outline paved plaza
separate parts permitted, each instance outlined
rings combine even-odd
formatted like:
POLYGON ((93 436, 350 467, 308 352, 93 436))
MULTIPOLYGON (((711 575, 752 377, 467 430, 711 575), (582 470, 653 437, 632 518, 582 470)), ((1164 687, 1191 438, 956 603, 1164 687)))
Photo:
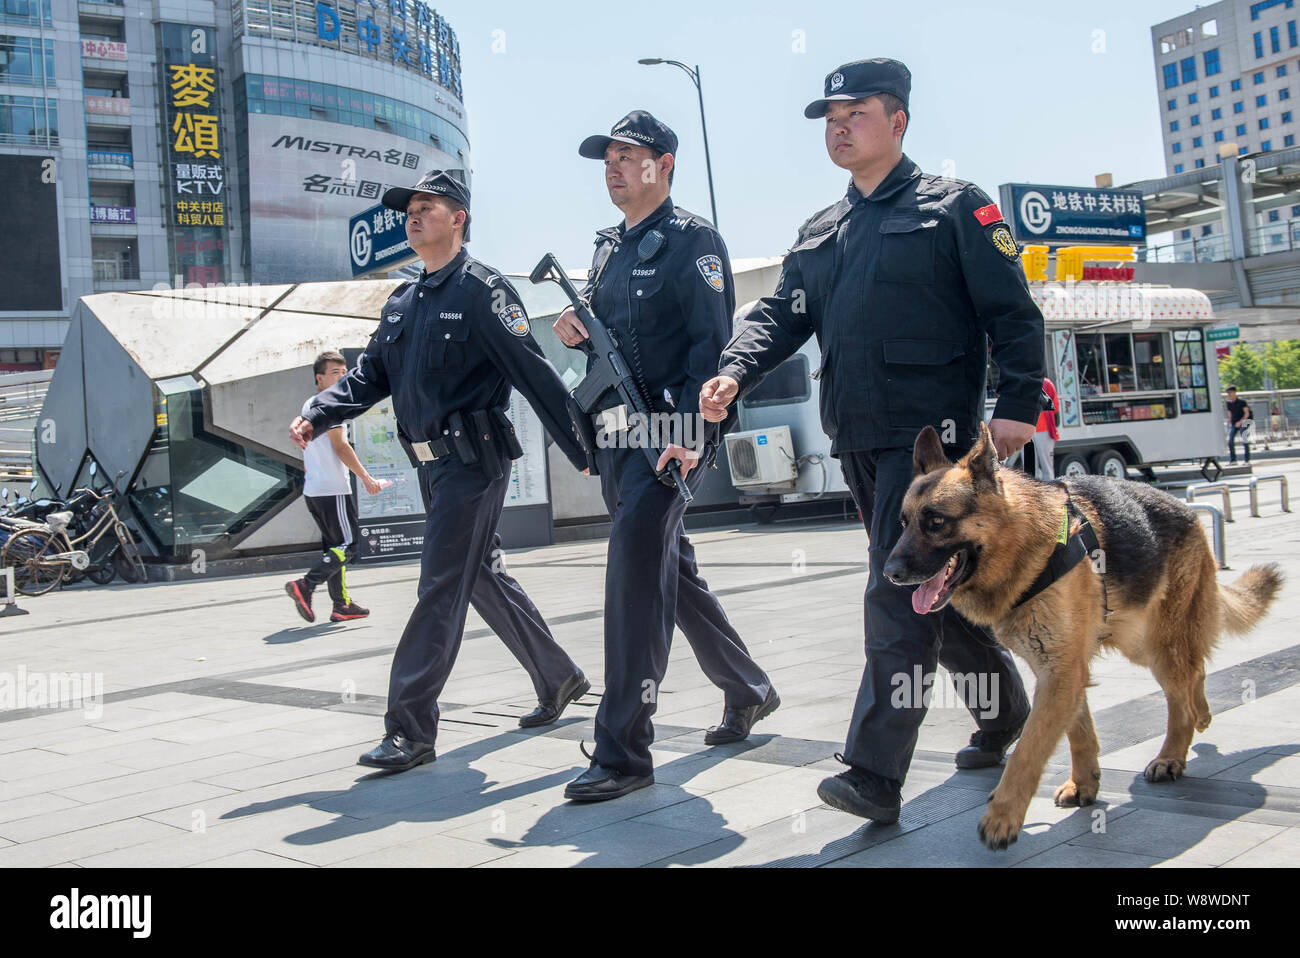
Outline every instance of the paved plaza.
MULTIPOLYGON (((0 716, 0 866, 644 866, 648 865, 1104 867, 1294 865, 1300 858, 1300 514, 1280 513, 1275 490, 1261 496, 1263 518, 1251 518, 1244 483, 1235 479, 1236 522, 1227 526, 1228 582, 1253 562, 1278 561, 1289 579, 1263 626, 1245 639, 1225 639, 1207 670, 1213 725, 1195 738, 1185 779, 1149 786, 1140 774, 1163 740, 1166 705, 1151 674, 1115 656, 1096 660, 1090 701, 1102 747, 1101 804, 1091 809, 1057 809, 1050 796, 1068 774, 1064 742, 1046 772, 1018 843, 1000 854, 984 849, 975 830, 1000 769, 957 772, 952 757, 974 728, 944 679, 926 720, 896 826, 870 825, 820 804, 816 783, 835 772, 863 663, 862 616, 866 539, 859 525, 837 522, 734 526, 694 532, 702 571, 783 698, 783 706, 740 745, 705 747, 702 732, 720 720, 723 703, 677 635, 656 718, 656 785, 619 800, 584 807, 563 801, 563 786, 587 766, 578 744, 590 741, 601 688, 604 539, 509 553, 508 564, 594 685, 553 728, 523 732, 515 721, 537 703, 526 675, 474 613, 444 700, 437 761, 397 776, 369 773, 354 761, 381 737, 390 655, 414 601, 418 569, 413 562, 352 570, 351 591, 374 614, 357 624, 302 623, 281 588, 287 574, 137 586, 79 587, 21 602, 30 615, 0 619, 0 680, 10 683, 0 716), (77 673, 93 700, 55 709, 31 698, 52 673, 77 673)), ((1300 463, 1269 462, 1256 467, 1300 481, 1300 463)))

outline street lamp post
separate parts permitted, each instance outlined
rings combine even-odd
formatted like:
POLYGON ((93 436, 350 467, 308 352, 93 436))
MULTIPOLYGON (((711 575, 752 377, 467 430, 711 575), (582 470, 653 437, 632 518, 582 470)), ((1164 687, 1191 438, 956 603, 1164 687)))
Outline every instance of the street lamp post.
POLYGON ((700 74, 698 65, 692 68, 681 62, 662 58, 645 58, 637 61, 642 65, 653 65, 668 64, 678 67, 688 75, 696 87, 699 100, 704 147, 713 223, 714 227, 718 228, 718 221, 711 166, 711 160, 709 148, 700 74))

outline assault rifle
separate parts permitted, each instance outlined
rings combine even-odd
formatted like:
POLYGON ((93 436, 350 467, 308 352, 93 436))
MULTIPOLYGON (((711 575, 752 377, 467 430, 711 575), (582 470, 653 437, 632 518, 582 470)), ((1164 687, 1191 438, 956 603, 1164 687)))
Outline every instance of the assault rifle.
MULTIPOLYGON (((553 254, 547 253, 531 273, 531 283, 555 282, 565 293, 589 337, 580 344, 584 352, 595 357, 589 372, 570 394, 567 405, 571 421, 586 451, 590 475, 598 475, 595 456, 596 438, 592 417, 604 396, 612 391, 645 428, 646 441, 639 444, 654 471, 664 450, 656 447, 649 427, 652 412, 625 360, 615 334, 598 319, 570 281, 553 254)), ((687 504, 694 498, 682 477, 680 460, 674 458, 661 470, 655 472, 658 479, 666 485, 672 485, 687 504)))

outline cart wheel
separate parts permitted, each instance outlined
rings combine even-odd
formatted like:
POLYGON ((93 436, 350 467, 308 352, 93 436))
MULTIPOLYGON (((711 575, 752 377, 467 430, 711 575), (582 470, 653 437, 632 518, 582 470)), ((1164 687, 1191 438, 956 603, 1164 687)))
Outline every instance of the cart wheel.
POLYGON ((1076 479, 1089 474, 1088 463, 1082 454, 1072 451, 1057 458, 1056 467, 1056 474, 1057 478, 1076 479))
POLYGON ((1092 472, 1096 475, 1119 479, 1127 479, 1127 464, 1122 454, 1111 447, 1100 451, 1092 457, 1092 472))
POLYGON ((15 533, 6 544, 0 556, 0 567, 12 566, 14 570, 14 586, 22 595, 35 596, 46 593, 56 588, 62 582, 69 565, 60 560, 48 560, 46 556, 64 551, 62 537, 47 530, 15 533))

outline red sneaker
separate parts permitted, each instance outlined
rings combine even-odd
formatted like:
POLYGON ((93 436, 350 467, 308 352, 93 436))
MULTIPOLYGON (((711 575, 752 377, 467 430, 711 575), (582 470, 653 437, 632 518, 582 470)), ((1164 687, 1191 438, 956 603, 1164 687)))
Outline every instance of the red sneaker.
POLYGON ((364 618, 370 614, 368 610, 359 606, 354 602, 350 602, 344 606, 335 605, 330 618, 330 622, 337 622, 346 621, 364 618))
POLYGON ((309 623, 315 621, 315 616, 311 606, 311 591, 302 580, 294 580, 285 585, 285 591, 293 600, 296 608, 301 617, 309 623))

